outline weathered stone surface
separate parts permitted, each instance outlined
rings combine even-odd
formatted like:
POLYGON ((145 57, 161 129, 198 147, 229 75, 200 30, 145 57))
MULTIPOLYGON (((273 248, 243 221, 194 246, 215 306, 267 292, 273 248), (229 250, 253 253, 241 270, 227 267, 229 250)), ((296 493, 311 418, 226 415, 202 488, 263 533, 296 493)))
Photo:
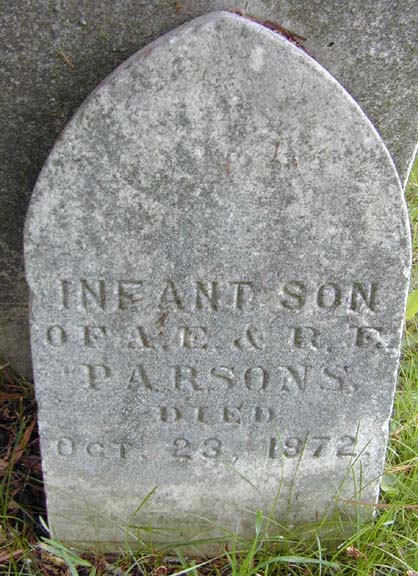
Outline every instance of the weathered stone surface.
POLYGON ((0 149, 2 159, 0 185, 0 266, 1 270, 0 353, 24 374, 30 375, 30 356, 27 332, 27 299, 21 261, 23 220, 35 180, 58 134, 89 92, 126 58, 155 38, 198 15, 214 10, 234 7, 262 19, 271 19, 306 37, 305 45, 309 52, 343 84, 358 101, 382 135, 394 159, 402 179, 405 179, 417 139, 418 60, 417 56, 418 14, 414 0, 349 1, 283 0, 279 2, 268 0, 161 0, 152 1, 136 0, 88 2, 39 0, 35 2, 26 0, 18 3, 0 2, 0 28, 2 32, 0 90, 2 95, 0 149))
POLYGON ((27 277, 32 294, 31 333, 49 519, 56 536, 72 543, 117 542, 147 536, 128 525, 159 527, 153 541, 177 541, 223 535, 222 527, 247 536, 253 532, 255 509, 270 511, 279 490, 274 516, 293 524, 314 520, 328 509, 351 508, 343 499, 375 500, 383 464, 395 381, 409 269, 409 231, 400 182, 383 142, 357 104, 321 66, 284 38, 250 20, 223 11, 196 20, 153 43, 124 63, 87 99, 56 144, 37 183, 30 206, 25 241, 27 277), (140 502, 156 487, 156 492, 136 515, 140 502))

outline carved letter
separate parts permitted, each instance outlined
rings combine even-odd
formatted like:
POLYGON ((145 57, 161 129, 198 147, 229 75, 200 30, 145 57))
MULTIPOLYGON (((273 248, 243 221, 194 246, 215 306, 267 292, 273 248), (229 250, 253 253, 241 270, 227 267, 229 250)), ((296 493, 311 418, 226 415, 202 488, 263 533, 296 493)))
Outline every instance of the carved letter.
POLYGON ((173 423, 178 421, 182 419, 183 417, 182 412, 176 407, 169 407, 164 406, 160 407, 160 418, 162 422, 169 423, 173 423))
POLYGON ((208 302, 211 309, 217 312, 218 308, 219 299, 219 295, 218 282, 214 281, 210 283, 210 287, 206 287, 204 283, 200 281, 196 281, 196 309, 204 309, 204 303, 202 300, 202 294, 208 302))
POLYGON ((299 390, 304 391, 306 387, 307 382, 308 370, 307 366, 299 365, 301 366, 294 367, 286 366, 288 367, 280 366, 279 368, 282 378, 283 383, 282 390, 288 391, 299 390))
POLYGON ((207 349, 207 331, 205 327, 199 326, 185 326, 181 328, 181 344, 183 348, 192 349, 207 349))
POLYGON ((267 386, 269 379, 269 374, 262 366, 258 366, 247 369, 244 375, 245 384, 249 389, 264 390, 267 386))
POLYGON ((159 306, 164 308, 165 307, 169 307, 173 305, 180 310, 184 310, 184 305, 179 295, 176 287, 173 281, 167 280, 166 286, 161 296, 160 302, 159 306))
POLYGON ((197 382, 197 372, 196 368, 188 366, 174 366, 174 377, 175 387, 180 390, 183 389, 183 384, 189 384, 193 390, 203 390, 199 386, 197 382))
POLYGON ((254 418, 255 422, 260 423, 265 423, 270 422, 274 420, 274 412, 272 408, 265 408, 257 406, 256 406, 254 410, 254 418))
POLYGON ((224 366, 219 366, 221 367, 216 367, 211 370, 211 375, 227 383, 228 387, 230 387, 234 386, 234 381, 235 379, 234 372, 233 368, 226 367, 224 366))
POLYGON ((284 285, 283 290, 284 294, 291 298, 282 298, 280 301, 283 307, 292 310, 300 310, 304 305, 306 301, 306 294, 307 290, 306 286, 303 282, 297 281, 290 281, 284 285))
POLYGON ((57 347, 61 346, 65 344, 67 340, 67 336, 65 331, 60 325, 55 325, 48 328, 47 333, 47 339, 48 343, 52 346, 57 347))
POLYGON ((136 326, 135 329, 135 338, 128 342, 128 348, 137 350, 154 349, 150 339, 146 333, 143 326, 136 326))
POLYGON ((129 381, 128 390, 138 390, 138 388, 142 387, 148 390, 157 390, 157 388, 152 384, 150 379, 143 365, 136 366, 131 375, 129 381))
POLYGON ((69 307, 69 292, 70 282, 67 280, 63 279, 60 283, 62 283, 61 284, 62 306, 66 309, 70 308, 69 307))
POLYGON ((88 455, 93 456, 103 456, 104 448, 104 447, 101 443, 95 442, 91 442, 93 443, 89 443, 86 447, 86 451, 88 455))
POLYGON ((83 329, 84 343, 86 347, 95 347, 95 344, 99 341, 104 337, 107 337, 107 332, 106 327, 102 326, 84 326, 83 329))
POLYGON ((316 350, 319 348, 319 344, 318 340, 320 335, 320 331, 315 328, 306 326, 306 327, 298 326, 293 329, 293 343, 295 347, 303 349, 311 349, 316 350))
POLYGON ((87 380, 89 388, 96 389, 99 387, 98 385, 109 379, 111 375, 111 369, 107 366, 99 364, 94 365, 90 364, 83 364, 82 366, 86 369, 87 380))
POLYGON ((326 377, 330 378, 328 382, 320 382, 320 388, 324 390, 338 391, 345 392, 353 392, 355 388, 350 381, 348 374, 348 368, 345 366, 330 366, 324 368, 323 372, 326 377))
POLYGON ((251 326, 247 328, 245 333, 245 337, 241 339, 241 338, 234 340, 234 346, 239 349, 243 349, 247 346, 244 344, 248 342, 248 348, 254 348, 258 350, 262 350, 264 346, 264 336, 263 332, 256 327, 251 326))
POLYGON ((241 424, 241 414, 242 406, 237 406, 239 407, 224 407, 223 419, 226 423, 241 424))
POLYGON ((142 293, 143 281, 118 281, 118 297, 119 301, 118 303, 119 309, 124 310, 135 306, 135 304, 143 299, 142 293))
POLYGON ((273 437, 270 439, 269 450, 269 457, 272 458, 277 458, 281 455, 282 447, 281 449, 281 444, 278 439, 279 438, 273 437))
POLYGON ((253 286, 251 282, 247 281, 232 281, 228 283, 232 286, 235 286, 234 297, 234 308, 238 310, 242 310, 246 305, 251 303, 253 298, 253 286))
POLYGON ((75 447, 75 443, 73 439, 68 437, 63 437, 58 440, 57 447, 58 454, 62 456, 69 456, 73 454, 75 447))
POLYGON ((206 419, 206 408, 201 406, 200 406, 196 408, 195 413, 196 418, 196 422, 203 423, 207 424, 208 423, 206 419))
POLYGON ((340 305, 342 300, 342 293, 340 288, 336 284, 330 283, 321 286, 318 291, 317 296, 317 302, 319 307, 329 309, 334 309, 340 305))
POLYGON ((104 310, 106 306, 106 298, 105 285, 104 280, 97 280, 97 287, 95 288, 88 284, 85 279, 80 279, 81 295, 81 299, 82 305, 84 309, 88 309, 89 305, 89 302, 94 302, 96 305, 104 310))
POLYGON ((126 442, 121 442, 113 441, 112 444, 119 447, 118 454, 119 458, 121 459, 125 459, 127 454, 127 448, 130 447, 130 444, 126 442))
POLYGON ((351 310, 357 311, 361 311, 366 307, 373 311, 377 310, 376 309, 377 303, 377 295, 378 283, 372 283, 367 287, 366 287, 360 283, 354 283, 352 287, 351 298, 351 310))
POLYGON ((384 341, 382 337, 383 332, 383 328, 377 327, 362 326, 357 328, 356 337, 356 346, 361 347, 373 347, 377 349, 383 349, 384 345, 384 341))

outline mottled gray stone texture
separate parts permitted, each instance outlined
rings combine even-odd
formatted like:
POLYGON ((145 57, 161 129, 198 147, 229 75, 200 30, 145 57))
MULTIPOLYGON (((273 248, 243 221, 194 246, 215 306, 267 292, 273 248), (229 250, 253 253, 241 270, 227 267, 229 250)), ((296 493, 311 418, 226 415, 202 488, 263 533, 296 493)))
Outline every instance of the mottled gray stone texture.
POLYGON ((9 2, 0 0, 0 29, 2 33, 0 89, 2 94, 0 124, 1 179, 0 208, 2 216, 0 223, 0 353, 20 372, 30 376, 31 370, 27 323, 27 295, 23 275, 21 235, 26 208, 37 176, 56 138, 74 112, 91 90, 119 64, 143 46, 182 23, 212 10, 234 8, 259 18, 273 20, 306 38, 304 44, 311 55, 334 75, 358 101, 382 135, 395 161, 402 180, 406 177, 417 139, 418 60, 417 55, 418 17, 415 0, 338 1, 294 0, 160 0, 153 1, 137 0, 86 2, 79 0, 48 0, 9 2))
POLYGON ((90 546, 99 541, 113 547, 127 539, 148 538, 137 526, 155 527, 154 541, 171 542, 222 536, 224 529, 251 537, 256 509, 272 513, 280 522, 298 524, 313 521, 327 510, 356 509, 343 499, 376 500, 384 458, 395 383, 410 261, 409 231, 401 186, 394 166, 380 137, 354 100, 319 64, 281 36, 252 21, 227 12, 218 12, 192 21, 141 50, 110 75, 84 103, 57 142, 36 185, 28 214, 25 245, 27 278, 31 291, 31 336, 49 519, 55 535, 65 541, 90 546), (137 514, 141 502, 155 488, 155 493, 137 514))

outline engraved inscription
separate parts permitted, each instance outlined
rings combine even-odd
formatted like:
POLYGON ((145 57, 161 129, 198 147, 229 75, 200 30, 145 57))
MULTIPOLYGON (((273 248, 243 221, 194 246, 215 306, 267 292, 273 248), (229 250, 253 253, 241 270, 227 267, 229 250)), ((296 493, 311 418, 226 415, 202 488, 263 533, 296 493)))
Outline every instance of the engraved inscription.
POLYGON ((342 292, 341 288, 337 285, 333 283, 329 283, 321 286, 318 290, 317 295, 317 303, 320 308, 335 309, 341 304, 342 300, 342 292))
MULTIPOLYGON (((122 375, 127 389, 132 391, 157 392, 164 390, 184 391, 188 392, 209 391, 219 389, 229 390, 235 388, 246 389, 252 392, 258 391, 262 393, 269 390, 288 395, 301 394, 313 389, 319 392, 335 392, 343 394, 352 394, 357 390, 358 386, 351 373, 351 369, 348 365, 330 364, 321 366, 302 363, 284 366, 279 364, 268 368, 260 365, 240 368, 233 366, 217 366, 204 369, 197 365, 176 365, 169 367, 169 371, 162 382, 159 374, 154 365, 148 365, 145 359, 142 364, 128 365, 122 375)), ((111 367, 104 364, 81 364, 83 380, 88 388, 100 390, 105 388, 118 373, 111 367)))
POLYGON ((355 451, 357 442, 355 436, 346 435, 335 439, 329 436, 320 436, 292 437, 282 438, 274 436, 270 440, 268 454, 271 459, 284 457, 289 459, 299 457, 315 458, 315 459, 323 457, 329 454, 332 454, 337 457, 354 457, 357 455, 355 451))
POLYGON ((293 330, 293 343, 296 348, 305 349, 318 350, 320 347, 319 339, 320 337, 320 331, 316 328, 309 326, 296 326, 293 330))
POLYGON ((105 326, 83 326, 83 335, 84 345, 87 347, 95 347, 98 342, 100 343, 103 338, 106 338, 107 334, 107 330, 105 326))
POLYGON ((384 347, 383 332, 383 328, 379 327, 362 326, 357 329, 355 342, 357 347, 363 347, 381 349, 384 347))
POLYGON ((75 444, 73 440, 71 438, 67 437, 63 437, 58 440, 57 445, 57 451, 59 455, 64 456, 71 456, 73 453, 75 448, 75 444))
POLYGON ((374 282, 367 284, 356 282, 352 285, 351 296, 351 310, 359 310, 368 309, 372 311, 376 311, 377 301, 378 283, 374 282))
POLYGON ((173 443, 173 448, 172 455, 176 458, 191 460, 195 457, 199 457, 200 456, 207 459, 214 459, 218 458, 222 455, 223 443, 219 439, 214 437, 205 439, 199 444, 193 445, 191 441, 183 437, 179 438, 176 438, 173 443))
POLYGON ((195 301, 196 309, 200 310, 205 308, 207 304, 212 310, 217 311, 219 304, 219 287, 218 283, 213 281, 207 284, 197 280, 196 285, 196 297, 195 301))
MULTIPOLYGON (((81 357, 72 374, 86 393, 102 399, 109 394, 119 394, 130 410, 140 409, 144 427, 158 425, 172 438, 170 452, 175 461, 215 460, 229 454, 234 460, 241 456, 231 449, 235 444, 234 434, 244 435, 248 429, 264 435, 268 461, 311 458, 315 461, 327 456, 342 459, 356 455, 356 436, 313 431, 307 435, 291 434, 287 428, 284 437, 274 434, 283 427, 287 411, 315 398, 318 402, 318 411, 330 398, 352 401, 362 392, 356 369, 356 355, 370 355, 386 349, 390 331, 379 323, 380 304, 384 300, 380 283, 365 280, 345 282, 326 279, 316 284, 298 278, 279 279, 264 291, 263 283, 247 277, 226 279, 198 278, 186 282, 168 277, 157 286, 140 277, 123 278, 112 281, 101 278, 61 279, 58 283, 58 308, 64 314, 77 310, 77 321, 72 324, 58 316, 44 331, 46 342, 58 359, 61 349, 78 345, 81 357), (260 321, 257 306, 265 306, 270 305, 271 317, 260 321), (120 365, 108 363, 107 352, 119 351, 120 365), (120 315, 121 322, 114 323, 115 315, 120 315), (211 435, 212 426, 216 426, 216 435, 211 435)), ((64 458, 81 453, 98 462, 108 459, 124 460, 133 448, 126 442, 111 442, 98 438, 80 442, 64 435, 55 443, 57 453, 64 458)))
POLYGON ((85 279, 81 279, 80 282, 81 295, 81 299, 82 305, 84 309, 88 309, 91 307, 98 307, 104 310, 106 307, 106 297, 105 282, 101 279, 94 282, 89 282, 85 279))
POLYGON ((87 382, 87 386, 92 389, 97 389, 110 378, 112 373, 111 369, 107 366, 102 364, 95 364, 97 365, 89 364, 84 364, 83 366, 86 377, 87 382))
POLYGON ((291 310, 299 310, 303 307, 306 302, 306 297, 307 287, 305 283, 298 281, 290 281, 283 286, 282 291, 282 296, 280 300, 281 305, 285 308, 291 310))
MULTIPOLYGON (((273 436, 266 440, 268 447, 265 455, 269 460, 282 459, 288 460, 297 459, 311 459, 315 460, 330 455, 339 458, 350 458, 358 456, 356 436, 346 435, 339 437, 307 435, 303 437, 295 436, 273 436)), ((94 460, 110 460, 116 463, 125 461, 130 456, 143 458, 143 448, 124 441, 108 440, 81 440, 77 442, 72 438, 67 436, 63 436, 52 443, 58 455, 64 458, 71 458, 84 455, 94 460)), ((224 443, 219 437, 211 436, 198 440, 194 440, 186 436, 177 436, 173 440, 170 452, 173 458, 182 462, 191 461, 200 458, 208 460, 222 459, 226 453, 224 443)))
POLYGON ((340 438, 337 452, 337 456, 341 457, 348 456, 353 456, 357 455, 353 451, 355 447, 356 441, 355 437, 346 435, 340 438))
POLYGON ((188 349, 201 349, 205 350, 208 346, 207 335, 207 331, 206 327, 200 326, 182 326, 181 329, 181 339, 182 347, 188 349))
POLYGON ((245 335, 241 338, 237 338, 234 342, 234 346, 239 349, 251 349, 262 350, 264 347, 264 335, 262 330, 254 326, 250 326, 245 329, 245 335))
POLYGON ((128 442, 116 441, 86 441, 77 443, 73 438, 64 436, 54 442, 56 451, 59 456, 68 457, 74 456, 81 452, 92 458, 105 458, 110 459, 125 460, 132 446, 128 442))
POLYGON ((141 387, 148 390, 158 390, 155 384, 151 380, 148 375, 143 365, 137 365, 132 372, 129 379, 128 389, 133 390, 137 390, 141 387))
POLYGON ((60 325, 56 325, 48 328, 47 333, 47 339, 48 343, 52 346, 63 346, 67 341, 67 335, 64 329, 60 325))
POLYGON ((132 332, 128 341, 127 348, 135 350, 154 350, 155 347, 151 338, 143 326, 135 326, 132 330, 132 332))
POLYGON ((253 302, 254 292, 253 284, 248 281, 230 281, 229 284, 234 287, 234 295, 233 300, 234 304, 234 308, 238 310, 242 310, 253 302))
POLYGON ((118 284, 118 308, 121 310, 130 309, 136 307, 137 303, 142 301, 143 297, 142 291, 143 289, 143 281, 120 281, 118 284))
MULTIPOLYGON (((93 312, 98 310, 139 312, 150 305, 156 310, 217 312, 231 310, 245 313, 256 307, 262 300, 263 286, 248 279, 234 279, 221 281, 216 279, 196 279, 185 285, 168 277, 160 286, 152 286, 143 278, 119 279, 112 282, 99 278, 84 278, 73 280, 67 278, 59 280, 59 303, 61 308, 68 309, 78 308, 87 312, 93 312)), ((356 281, 345 284, 335 282, 331 280, 313 285, 301 279, 294 278, 279 282, 273 291, 280 309, 296 313, 308 307, 320 311, 334 311, 344 308, 347 312, 366 313, 375 312, 379 309, 381 302, 379 283, 374 281, 356 281)))

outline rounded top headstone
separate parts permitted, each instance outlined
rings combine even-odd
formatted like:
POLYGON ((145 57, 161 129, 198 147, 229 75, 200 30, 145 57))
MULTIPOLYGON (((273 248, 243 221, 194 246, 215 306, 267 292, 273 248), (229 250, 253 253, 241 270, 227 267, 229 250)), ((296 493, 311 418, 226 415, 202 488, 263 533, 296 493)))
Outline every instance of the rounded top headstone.
POLYGON ((291 501, 293 522, 310 521, 328 509, 337 492, 349 501, 355 489, 350 467, 366 482, 365 499, 375 499, 384 458, 396 374, 410 259, 408 223, 400 183, 389 154, 374 127, 348 93, 315 61, 284 37, 248 18, 221 11, 194 20, 142 49, 107 78, 81 107, 56 144, 37 183, 28 213, 25 242, 26 270, 32 296, 31 336, 50 521, 57 536, 66 541, 120 541, 139 504, 157 486, 157 495, 142 511, 146 525, 163 525, 174 532, 159 537, 164 541, 195 535, 207 517, 210 535, 219 534, 218 526, 250 535, 253 524, 249 510, 270 510, 280 481, 285 496, 276 505, 279 519, 291 501), (98 510, 93 531, 91 510, 98 510))
POLYGON ((212 257, 217 268, 222 260, 260 264, 258 250, 277 260, 297 258, 301 266, 316 267, 308 253, 313 231, 320 232, 324 250, 322 265, 358 254, 363 248, 370 254, 374 243, 377 259, 384 257, 382 238, 389 251, 408 237, 398 178, 385 147, 365 115, 343 88, 317 63, 280 35, 248 19, 225 11, 201 17, 170 33, 138 52, 102 83, 84 103, 58 141, 36 185, 28 214, 26 234, 26 271, 30 283, 34 273, 33 265, 39 253, 52 267, 59 252, 60 267, 86 264, 88 272, 99 253, 111 268, 137 266, 139 256, 147 271, 154 270, 153 252, 165 271, 208 263, 212 257), (134 241, 137 250, 121 250, 117 259, 108 251, 107 239, 116 244, 134 241), (277 218, 295 222, 294 230, 279 225, 277 218), (382 211, 389 235, 376 224, 382 211), (42 251, 35 249, 41 240, 42 251), (81 228, 84 244, 78 236, 81 228), (235 234, 239 242, 230 242, 235 234), (282 250, 275 249, 280 241, 282 250))

